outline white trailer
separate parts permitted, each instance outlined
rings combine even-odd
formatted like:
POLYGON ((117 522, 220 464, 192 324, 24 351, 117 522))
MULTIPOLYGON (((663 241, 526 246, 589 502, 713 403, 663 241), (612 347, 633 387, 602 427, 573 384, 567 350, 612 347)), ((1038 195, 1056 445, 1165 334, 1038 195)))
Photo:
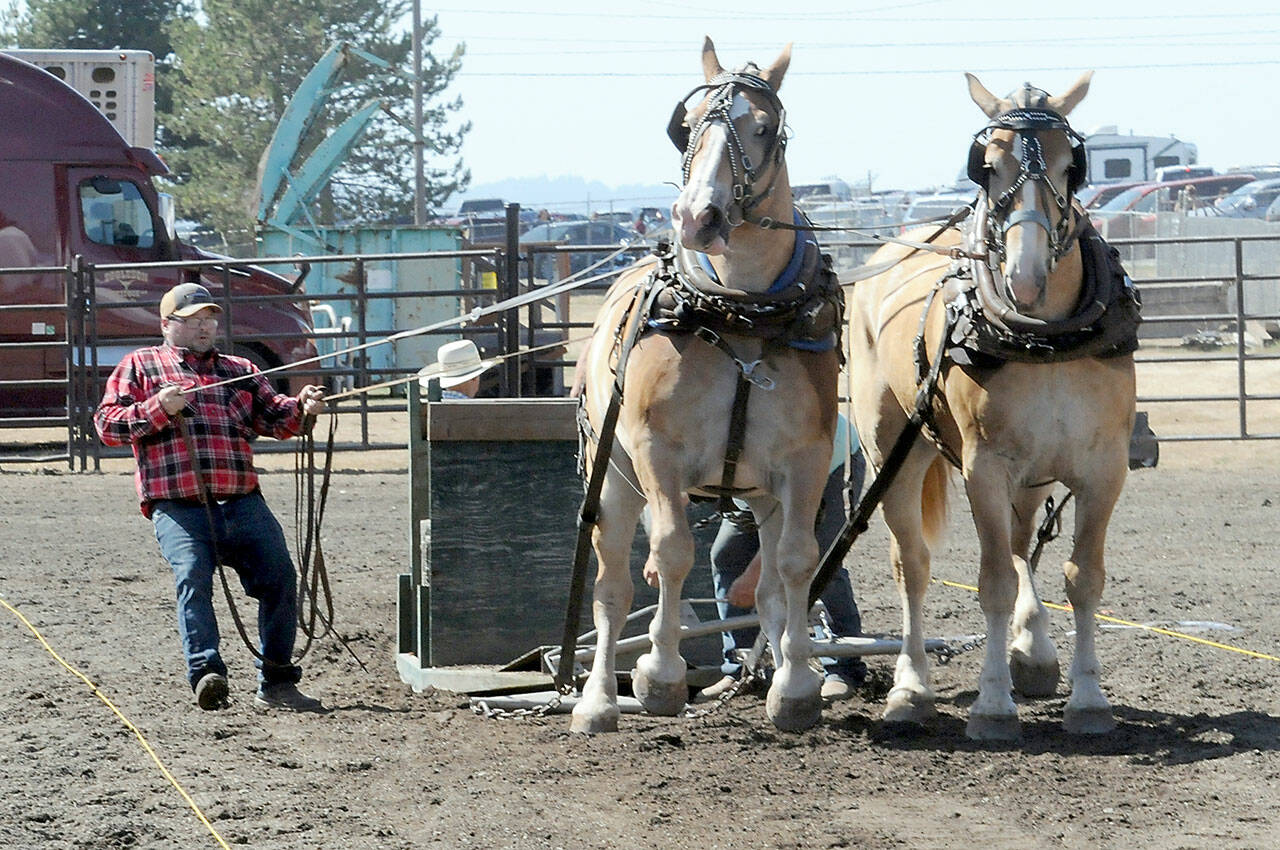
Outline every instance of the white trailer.
POLYGON ((1181 141, 1174 137, 1142 136, 1119 133, 1116 125, 1098 127, 1086 137, 1085 146, 1089 161, 1087 184, 1099 184, 1125 182, 1143 182, 1156 180, 1156 168, 1195 165, 1197 161, 1197 150, 1195 145, 1181 141))
POLYGON ((154 147, 155 125, 154 113, 155 59, 150 52, 142 50, 65 50, 5 49, 4 53, 42 68, 62 80, 87 99, 106 116, 131 146, 150 149, 154 147))

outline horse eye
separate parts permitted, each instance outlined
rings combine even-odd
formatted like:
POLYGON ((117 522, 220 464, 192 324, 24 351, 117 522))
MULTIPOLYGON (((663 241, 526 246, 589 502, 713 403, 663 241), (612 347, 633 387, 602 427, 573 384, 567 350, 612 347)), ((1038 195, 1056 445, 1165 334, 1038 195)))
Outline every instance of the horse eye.
POLYGON ((766 134, 768 128, 764 126, 761 126, 756 128, 754 135, 758 136, 762 136, 766 134))

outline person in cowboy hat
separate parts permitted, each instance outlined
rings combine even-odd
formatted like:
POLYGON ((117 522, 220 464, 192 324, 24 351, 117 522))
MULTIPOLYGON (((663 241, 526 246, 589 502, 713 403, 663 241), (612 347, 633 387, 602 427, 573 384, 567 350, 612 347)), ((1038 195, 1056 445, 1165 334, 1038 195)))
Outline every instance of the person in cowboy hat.
POLYGON ((219 652, 219 634, 213 606, 213 575, 219 561, 235 569, 247 593, 258 600, 259 645, 257 707, 299 711, 321 710, 320 701, 297 690, 302 670, 292 662, 297 622, 297 577, 281 528, 259 490, 249 437, 252 433, 284 439, 301 433, 305 415, 324 411, 323 388, 306 385, 296 397, 278 393, 249 360, 220 353, 214 345, 221 308, 204 286, 186 282, 169 290, 160 301, 162 345, 140 348, 125 356, 113 371, 94 417, 96 430, 106 445, 131 445, 137 464, 136 484, 143 514, 152 520, 160 550, 173 570, 177 592, 178 626, 190 683, 200 709, 213 710, 228 705, 228 670, 219 652))
POLYGON ((482 361, 476 345, 471 339, 462 339, 443 344, 437 352, 437 362, 420 370, 420 384, 425 392, 431 379, 438 379, 442 390, 441 399, 446 400, 464 400, 474 398, 479 389, 481 375, 493 365, 482 361))

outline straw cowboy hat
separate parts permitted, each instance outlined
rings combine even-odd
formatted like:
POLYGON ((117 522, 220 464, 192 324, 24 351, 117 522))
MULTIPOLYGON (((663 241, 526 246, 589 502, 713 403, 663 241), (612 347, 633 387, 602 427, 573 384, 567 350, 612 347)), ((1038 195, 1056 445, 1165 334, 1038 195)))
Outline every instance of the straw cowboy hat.
POLYGON ((442 389, 450 388, 466 382, 480 375, 492 365, 482 362, 478 349, 472 340, 464 339, 446 343, 439 348, 437 354, 437 363, 432 367, 428 367, 421 372, 430 374, 422 379, 423 386, 432 378, 438 378, 442 389))

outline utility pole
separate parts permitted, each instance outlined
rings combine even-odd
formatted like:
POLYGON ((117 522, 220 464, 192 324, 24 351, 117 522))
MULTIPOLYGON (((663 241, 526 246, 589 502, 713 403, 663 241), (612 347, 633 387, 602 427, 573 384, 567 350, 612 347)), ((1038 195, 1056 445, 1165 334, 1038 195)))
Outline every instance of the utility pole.
POLYGON ((414 82, 413 80, 414 184, 414 224, 420 226, 426 224, 424 143, 422 132, 423 111, 422 72, 422 53, 421 0, 413 0, 412 9, 412 45, 414 82))

